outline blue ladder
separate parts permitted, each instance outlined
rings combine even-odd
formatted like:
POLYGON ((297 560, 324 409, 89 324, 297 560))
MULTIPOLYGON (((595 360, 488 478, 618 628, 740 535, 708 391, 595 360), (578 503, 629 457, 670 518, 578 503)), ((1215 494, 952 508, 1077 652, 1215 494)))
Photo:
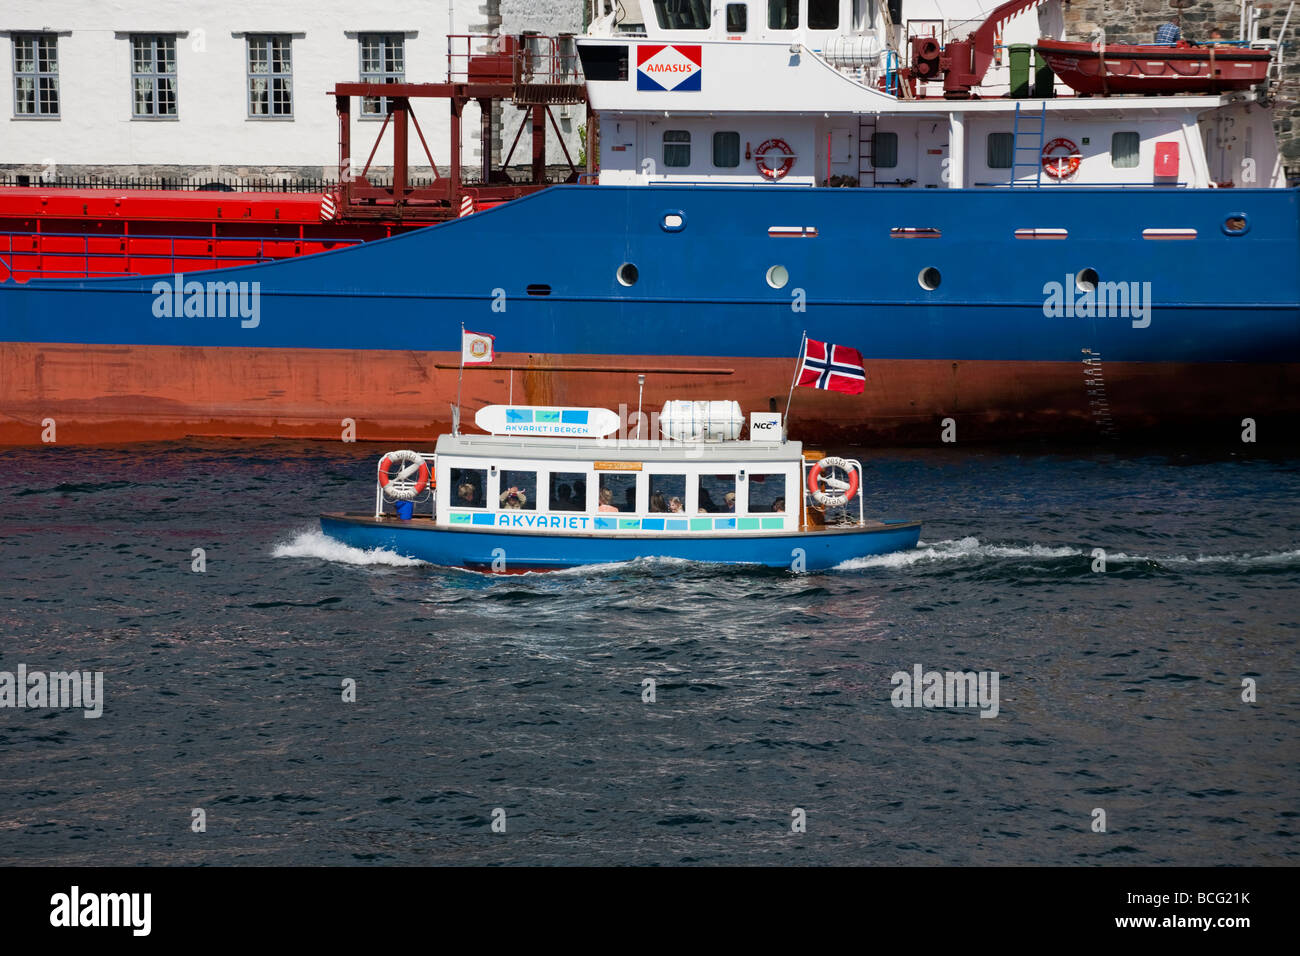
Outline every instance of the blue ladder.
POLYGON ((1021 103, 1017 101, 1013 122, 1013 160, 1011 169, 1009 186, 1016 187, 1018 169, 1032 166, 1035 173, 1033 186, 1037 187, 1041 186, 1042 167, 1042 152, 1045 136, 1046 112, 1046 103, 1044 99, 1039 116, 1040 121, 1037 130, 1030 129, 1024 130, 1024 137, 1030 144, 1022 145, 1020 141, 1022 134, 1020 127, 1021 103), (1021 161, 1021 152, 1033 151, 1033 162, 1021 161))

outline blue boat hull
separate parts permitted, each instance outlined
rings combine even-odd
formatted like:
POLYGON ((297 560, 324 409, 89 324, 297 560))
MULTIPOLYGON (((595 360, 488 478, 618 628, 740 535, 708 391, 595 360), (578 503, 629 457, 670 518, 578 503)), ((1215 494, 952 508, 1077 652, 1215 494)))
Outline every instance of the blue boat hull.
POLYGON ((39 441, 44 418, 58 420, 60 442, 203 434, 338 436, 343 418, 354 419, 360 439, 432 436, 444 429, 456 389, 455 350, 461 326, 495 334, 502 361, 519 367, 467 373, 468 407, 522 397, 533 404, 603 404, 634 399, 635 372, 648 371, 646 402, 673 397, 736 398, 752 410, 781 398, 802 333, 860 348, 868 365, 868 392, 852 399, 800 395, 806 439, 934 441, 949 416, 961 424, 960 440, 1014 438, 1110 427, 1198 427, 1300 413, 1300 196, 1291 189, 1053 189, 882 190, 681 186, 561 186, 461 219, 360 246, 274 263, 174 277, 0 282, 0 421, 0 441, 39 441), (1085 270, 1148 295, 1149 314, 1100 316, 1081 306, 1074 277, 1085 270), (236 283, 252 316, 207 309, 205 291, 186 292, 189 283, 236 283), (1069 237, 1047 241, 1015 238, 1022 229, 1064 230, 1069 237), (1196 230, 1190 241, 1143 238, 1151 230, 1196 230), (1061 315, 1046 315, 1053 283, 1069 301, 1061 315), (793 238, 768 232, 774 226, 816 227, 793 238), (938 287, 923 289, 918 279, 929 267, 939 271, 938 287), (637 265, 635 284, 619 284, 622 264, 637 265), (767 276, 779 264, 789 280, 776 288, 767 276), (685 222, 679 231, 664 228, 669 213, 685 222))
POLYGON ((792 570, 826 571, 853 559, 915 548, 919 539, 920 524, 900 522, 859 529, 833 529, 765 535, 685 535, 681 536, 581 535, 439 528, 427 519, 404 520, 349 515, 321 515, 322 532, 340 542, 362 550, 382 549, 440 566, 469 568, 507 573, 626 562, 638 558, 669 558, 732 565, 755 565, 792 570))

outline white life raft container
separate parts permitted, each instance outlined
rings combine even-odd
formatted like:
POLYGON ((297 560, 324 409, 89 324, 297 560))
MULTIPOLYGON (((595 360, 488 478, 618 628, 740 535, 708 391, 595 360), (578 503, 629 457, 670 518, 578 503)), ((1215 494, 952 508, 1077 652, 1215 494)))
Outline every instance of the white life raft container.
POLYGON ((718 442, 738 439, 746 420, 739 404, 734 401, 705 401, 671 400, 664 405, 660 415, 660 426, 665 439, 684 442, 718 442))

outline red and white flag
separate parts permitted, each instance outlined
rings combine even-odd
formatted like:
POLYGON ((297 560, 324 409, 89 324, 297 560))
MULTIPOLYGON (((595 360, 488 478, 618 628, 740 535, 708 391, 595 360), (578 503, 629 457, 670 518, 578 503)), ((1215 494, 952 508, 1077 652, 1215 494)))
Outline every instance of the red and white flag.
POLYGON ((494 336, 489 334, 463 331, 462 348, 462 365, 484 365, 492 363, 494 356, 494 336))
POLYGON ((857 349, 806 339, 797 385, 830 390, 848 394, 861 394, 865 387, 865 370, 861 354, 857 349))

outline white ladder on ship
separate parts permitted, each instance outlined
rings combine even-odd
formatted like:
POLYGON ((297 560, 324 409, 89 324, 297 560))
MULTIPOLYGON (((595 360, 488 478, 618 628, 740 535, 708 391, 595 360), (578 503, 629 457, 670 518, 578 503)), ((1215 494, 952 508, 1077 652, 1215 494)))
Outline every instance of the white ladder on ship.
MULTIPOLYGON (((1045 128, 1047 107, 1044 99, 1039 116, 1037 130, 1032 127, 1022 130, 1020 122, 1021 116, 1021 103, 1017 101, 1013 121, 1012 161, 1009 185, 1014 188, 1018 185, 1017 170, 1032 166, 1034 173, 1033 187, 1041 187, 1042 167, 1042 153, 1045 137, 1045 128), (1021 160, 1022 152, 1032 152, 1032 160, 1021 160), (1027 142, 1021 145, 1022 136, 1027 142)), ((1031 185, 1028 181, 1025 186, 1031 185)))
POLYGON ((877 118, 876 114, 859 114, 859 123, 858 152, 859 172, 859 186, 875 188, 876 183, 876 171, 874 161, 874 150, 877 118))

